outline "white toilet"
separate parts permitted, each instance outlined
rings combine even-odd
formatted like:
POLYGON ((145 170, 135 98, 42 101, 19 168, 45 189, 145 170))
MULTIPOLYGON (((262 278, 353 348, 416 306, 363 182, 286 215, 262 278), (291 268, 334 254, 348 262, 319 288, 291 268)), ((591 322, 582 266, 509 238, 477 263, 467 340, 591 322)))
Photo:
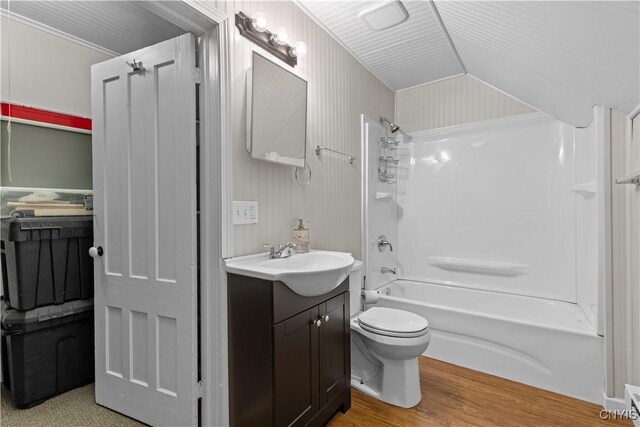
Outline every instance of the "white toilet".
POLYGON ((350 284, 351 334, 351 385, 364 393, 388 403, 405 408, 413 407, 420 402, 421 397, 418 358, 428 347, 431 335, 427 320, 416 314, 401 310, 379 307, 372 307, 362 313, 361 308, 362 263, 357 260, 349 277, 350 284))

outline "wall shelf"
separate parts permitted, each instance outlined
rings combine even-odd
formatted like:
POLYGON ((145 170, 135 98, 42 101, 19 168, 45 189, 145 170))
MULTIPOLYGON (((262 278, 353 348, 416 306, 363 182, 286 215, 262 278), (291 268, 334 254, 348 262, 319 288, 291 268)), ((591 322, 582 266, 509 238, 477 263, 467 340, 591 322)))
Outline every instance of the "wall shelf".
POLYGON ((596 194, 597 192, 597 183, 593 182, 589 183, 587 183, 575 185, 571 188, 573 192, 586 198, 586 197, 590 197, 596 194))
POLYGON ((428 257, 429 263, 439 268, 450 271, 486 274, 497 276, 508 276, 513 277, 522 275, 526 273, 527 266, 521 264, 501 262, 470 259, 464 259, 448 257, 428 257))

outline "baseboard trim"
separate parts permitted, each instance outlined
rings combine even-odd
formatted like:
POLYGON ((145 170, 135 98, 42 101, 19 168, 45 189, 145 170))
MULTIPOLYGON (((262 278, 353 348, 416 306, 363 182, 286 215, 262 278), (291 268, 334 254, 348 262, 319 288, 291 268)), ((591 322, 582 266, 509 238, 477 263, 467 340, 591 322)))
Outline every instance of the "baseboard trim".
POLYGON ((602 398, 602 405, 605 410, 610 411, 623 411, 627 410, 625 400, 621 398, 615 398, 607 396, 606 393, 603 393, 602 398))

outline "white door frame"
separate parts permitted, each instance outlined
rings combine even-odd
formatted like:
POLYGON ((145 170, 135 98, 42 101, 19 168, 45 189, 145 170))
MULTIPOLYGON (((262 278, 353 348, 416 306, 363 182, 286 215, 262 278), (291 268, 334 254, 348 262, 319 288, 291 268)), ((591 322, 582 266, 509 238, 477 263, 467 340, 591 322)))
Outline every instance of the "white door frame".
MULTIPOLYGON (((601 128, 598 133, 599 145, 602 150, 599 156, 603 171, 601 183, 603 187, 604 202, 600 206, 605 210, 601 215, 602 232, 604 239, 604 259, 600 259, 600 265, 604 272, 601 290, 603 294, 599 304, 605 308, 598 311, 602 313, 605 329, 605 389, 603 395, 603 407, 608 410, 622 410, 626 409, 622 396, 616 396, 615 372, 623 372, 628 375, 632 365, 633 349, 638 340, 629 332, 634 330, 636 326, 629 323, 635 320, 631 317, 632 301, 628 301, 626 307, 614 307, 614 284, 613 280, 614 268, 620 269, 620 263, 627 274, 625 278, 626 283, 622 288, 632 286, 628 281, 629 263, 631 263, 628 243, 623 236, 630 233, 629 208, 625 214, 625 224, 627 228, 623 234, 618 233, 614 235, 613 221, 618 220, 611 215, 614 203, 612 187, 616 185, 616 179, 620 178, 617 164, 613 159, 613 149, 611 116, 613 107, 608 104, 598 109, 598 124, 601 128), (614 317, 625 324, 625 337, 627 344, 622 347, 613 341, 613 329, 614 317), (622 366, 614 365, 614 352, 625 351, 626 364, 622 366), (619 259, 614 261, 612 257, 614 251, 619 259)), ((626 118, 626 144, 630 142, 632 126, 632 119, 640 114, 640 104, 626 118)))
POLYGON ((149 10, 200 37, 199 67, 202 71, 202 82, 200 88, 200 249, 200 343, 202 391, 200 424, 204 426, 225 426, 229 424, 228 395, 227 297, 226 286, 226 274, 222 266, 222 259, 232 255, 233 228, 231 220, 232 174, 232 160, 230 106, 229 32, 233 27, 228 16, 206 1, 184 0, 180 2, 168 2, 155 0, 147 3, 149 10))
POLYGON ((203 75, 200 96, 200 131, 200 259, 201 271, 200 280, 201 326, 200 337, 201 367, 204 386, 202 402, 201 424, 205 426, 229 425, 227 317, 227 288, 226 274, 222 266, 222 259, 232 255, 231 189, 232 185, 232 153, 230 129, 230 93, 228 43, 229 20, 224 18, 214 30, 203 35, 201 43, 200 65, 203 75))

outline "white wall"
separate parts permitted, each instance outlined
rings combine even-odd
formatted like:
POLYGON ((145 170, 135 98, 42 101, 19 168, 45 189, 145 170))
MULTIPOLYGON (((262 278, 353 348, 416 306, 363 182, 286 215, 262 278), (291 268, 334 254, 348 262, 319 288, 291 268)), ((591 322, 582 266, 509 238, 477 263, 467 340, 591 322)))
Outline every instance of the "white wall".
POLYGON ((310 221, 310 244, 312 248, 348 251, 360 258, 360 185, 361 179, 360 158, 350 165, 348 161, 325 152, 318 158, 312 149, 318 144, 360 157, 360 113, 376 118, 381 115, 393 117, 394 93, 378 80, 297 6, 291 1, 261 2, 236 1, 217 1, 216 7, 231 16, 238 10, 250 15, 260 12, 266 13, 270 28, 287 27, 292 40, 303 40, 309 45, 308 53, 292 71, 308 80, 308 124, 307 161, 312 171, 312 182, 305 188, 295 182, 293 168, 250 159, 245 149, 245 74, 251 63, 252 49, 263 51, 239 35, 237 29, 231 28, 232 125, 234 200, 258 200, 260 224, 235 226, 235 255, 264 251, 263 243, 281 243, 292 239, 294 218, 300 217, 310 221))
POLYGON ((91 117, 90 96, 90 65, 110 59, 110 56, 74 42, 33 27, 2 16, 0 20, 0 39, 1 85, 0 96, 2 101, 25 105, 85 117, 91 117))
POLYGON ((504 93, 499 91, 469 75, 464 75, 396 92, 396 121, 405 132, 414 132, 424 130, 451 126, 533 112, 533 109, 504 93))

